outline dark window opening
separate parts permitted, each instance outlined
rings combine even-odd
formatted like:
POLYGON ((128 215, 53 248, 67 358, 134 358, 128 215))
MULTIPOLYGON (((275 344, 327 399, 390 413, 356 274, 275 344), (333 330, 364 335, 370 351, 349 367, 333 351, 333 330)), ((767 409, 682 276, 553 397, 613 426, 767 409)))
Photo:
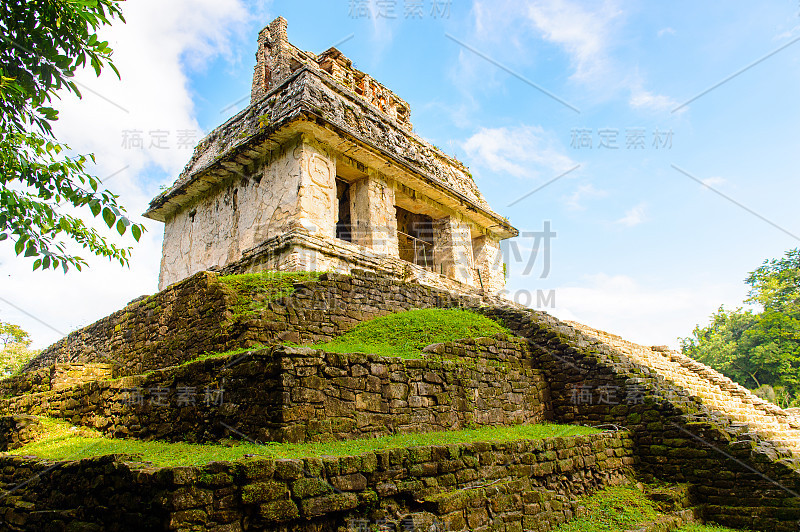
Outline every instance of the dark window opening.
POLYGON ((345 181, 337 179, 336 182, 338 209, 338 218, 336 224, 336 238, 350 242, 352 242, 352 233, 350 207, 350 185, 345 181))
POLYGON ((434 261, 434 242, 433 221, 431 217, 425 215, 413 213, 400 207, 396 207, 399 258, 435 272, 434 261))

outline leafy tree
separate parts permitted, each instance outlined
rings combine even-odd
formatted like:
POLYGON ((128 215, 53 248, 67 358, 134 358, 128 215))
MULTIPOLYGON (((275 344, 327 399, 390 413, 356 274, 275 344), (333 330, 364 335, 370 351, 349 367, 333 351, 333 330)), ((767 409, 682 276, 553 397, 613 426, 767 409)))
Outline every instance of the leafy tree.
POLYGON ((17 325, 0 321, 0 340, 5 348, 10 343, 16 343, 28 345, 30 344, 30 339, 29 334, 17 325))
POLYGON ((749 274, 745 281, 751 287, 746 302, 760 307, 760 311, 737 309, 729 311, 721 307, 711 318, 710 323, 706 327, 695 326, 692 336, 681 340, 683 353, 713 367, 730 378, 751 388, 773 389, 784 406, 800 402, 800 249, 794 249, 787 252, 783 258, 767 260, 757 269, 749 274))
POLYGON ((111 60, 111 48, 97 37, 97 30, 117 18, 123 21, 119 0, 9 0, 0 3, 0 240, 12 243, 17 254, 32 258, 34 270, 61 267, 66 272, 71 265, 79 270, 87 261, 69 251, 68 244, 78 244, 92 253, 128 265, 131 247, 118 247, 72 212, 100 215, 105 223, 122 235, 130 228, 132 235, 138 242, 144 227, 129 220, 116 195, 100 187, 100 180, 90 174, 86 167, 93 155, 68 156, 69 147, 58 142, 52 134, 52 122, 58 119, 58 111, 51 105, 63 90, 81 97, 78 85, 73 79, 76 72, 89 64, 98 76, 106 65, 119 75, 111 60))
POLYGON ((0 341, 4 345, 0 352, 0 376, 5 376, 17 373, 37 352, 29 349, 31 341, 28 333, 17 325, 0 321, 0 341))

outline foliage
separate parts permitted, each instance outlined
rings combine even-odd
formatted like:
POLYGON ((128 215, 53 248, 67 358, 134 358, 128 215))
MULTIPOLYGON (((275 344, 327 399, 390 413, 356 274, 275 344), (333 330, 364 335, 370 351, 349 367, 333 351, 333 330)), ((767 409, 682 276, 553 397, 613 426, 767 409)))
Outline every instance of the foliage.
POLYGON ((21 328, 20 326, 13 324, 0 321, 0 340, 5 348, 10 343, 29 345, 31 341, 28 333, 21 328))
POLYGON ((294 292, 294 284, 318 281, 320 273, 316 272, 295 272, 268 271, 264 272, 221 276, 219 280, 222 284, 228 287, 236 294, 237 298, 232 308, 234 321, 255 317, 262 311, 267 303, 289 295, 294 292))
POLYGON ((350 331, 326 343, 313 346, 330 351, 344 353, 367 353, 408 358, 418 358, 424 346, 467 338, 491 336, 500 333, 511 334, 508 330, 496 322, 484 316, 469 311, 454 309, 420 309, 391 314, 361 323, 350 331))
POLYGON ((0 321, 0 342, 4 346, 0 350, 0 377, 12 375, 18 373, 25 364, 39 352, 28 348, 31 342, 29 334, 17 325, 0 321))
POLYGON ((751 287, 746 302, 760 307, 760 311, 740 308, 730 311, 721 307, 711 318, 709 325, 695 328, 692 336, 681 340, 683 352, 687 355, 711 366, 732 379, 750 388, 758 388, 766 384, 773 389, 778 404, 785 407, 798 405, 800 394, 800 249, 794 249, 787 252, 783 258, 765 261, 762 266, 749 274, 745 281, 751 287))
POLYGON ((16 254, 33 259, 33 270, 61 267, 66 272, 71 265, 80 270, 87 261, 68 250, 68 244, 77 244, 97 255, 128 265, 131 248, 118 247, 69 211, 90 212, 122 235, 130 228, 132 235, 138 242, 144 227, 129 220, 114 194, 100 187, 100 181, 86 170, 89 160, 95 162, 93 155, 68 156, 69 147, 57 141, 52 132, 52 122, 58 119, 58 111, 51 105, 61 91, 82 96, 73 78, 76 72, 88 65, 99 75, 106 65, 118 73, 111 60, 112 51, 107 42, 100 40, 96 32, 116 18, 123 20, 119 0, 29 0, 24 2, 0 2, 0 241, 12 242, 16 254))
POLYGON ((8 343, 0 352, 0 377, 10 376, 19 373, 22 369, 39 351, 28 349, 28 343, 8 343))
POLYGON ((537 439, 595 434, 598 430, 582 426, 544 424, 501 427, 486 427, 468 430, 395 435, 383 437, 322 443, 309 443, 299 444, 279 443, 197 444, 110 438, 93 429, 82 427, 76 428, 64 421, 42 418, 44 435, 35 441, 15 450, 10 454, 31 455, 54 460, 74 460, 111 454, 141 454, 143 459, 160 466, 201 465, 216 461, 231 461, 240 459, 248 455, 257 455, 269 458, 296 458, 330 456, 349 456, 382 450, 423 445, 438 445, 487 441, 503 442, 526 439, 537 439))

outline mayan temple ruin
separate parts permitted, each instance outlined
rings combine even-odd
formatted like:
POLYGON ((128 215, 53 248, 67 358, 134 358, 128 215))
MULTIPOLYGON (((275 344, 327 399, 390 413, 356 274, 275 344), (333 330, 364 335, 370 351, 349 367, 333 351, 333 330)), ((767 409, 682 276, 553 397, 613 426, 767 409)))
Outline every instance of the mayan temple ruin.
POLYGON ((199 271, 218 267, 230 272, 270 270, 348 272, 355 268, 404 276, 429 285, 455 289, 469 287, 495 293, 505 285, 499 241, 518 235, 508 221, 491 210, 466 167, 412 133, 409 105, 368 75, 353 68, 352 62, 334 47, 318 55, 301 51, 287 40, 287 21, 280 17, 259 33, 250 106, 215 130, 198 145, 189 164, 173 186, 153 200, 145 216, 165 223, 160 290, 199 271))
POLYGON ((800 524, 800 420, 710 368, 664 346, 640 346, 611 334, 512 303, 499 295, 505 282, 499 243, 518 234, 508 221, 491 210, 465 167, 412 133, 409 105, 360 70, 334 47, 318 55, 302 51, 287 41, 287 21, 279 17, 260 32, 250 105, 203 138, 176 184, 153 200, 145 216, 165 223, 159 291, 64 337, 35 356, 19 374, 0 380, 0 530, 20 531, 375 532, 510 532, 558 530, 589 513, 591 496, 622 488, 638 493, 655 509, 636 531, 673 531, 689 524, 716 523, 742 530, 799 531, 800 524))

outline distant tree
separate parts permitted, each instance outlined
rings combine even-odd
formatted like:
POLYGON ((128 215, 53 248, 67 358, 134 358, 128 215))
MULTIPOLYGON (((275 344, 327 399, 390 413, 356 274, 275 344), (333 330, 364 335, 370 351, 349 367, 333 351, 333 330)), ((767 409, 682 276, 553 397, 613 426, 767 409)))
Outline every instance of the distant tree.
POLYGON ((784 406, 800 401, 800 384, 800 250, 794 249, 787 252, 783 258, 767 260, 757 269, 749 274, 745 281, 751 287, 746 302, 760 307, 760 311, 737 309, 729 311, 721 307, 711 318, 710 323, 706 327, 695 326, 692 336, 681 340, 682 349, 685 354, 711 366, 732 379, 750 388, 768 386, 774 389, 784 406))
POLYGON ((29 334, 17 325, 0 321, 0 341, 5 348, 10 343, 16 343, 28 345, 30 342, 29 334))
POLYGON ((28 349, 31 342, 29 334, 17 325, 0 321, 0 342, 4 345, 0 351, 0 376, 7 376, 16 373, 38 352, 28 349))
POLYGON ((53 135, 51 122, 57 120, 58 112, 51 104, 61 91, 81 96, 77 83, 72 79, 78 70, 89 64, 98 76, 106 65, 119 74, 111 61, 111 48, 98 38, 96 31, 116 18, 122 19, 119 0, 10 0, 0 2, 0 241, 11 243, 17 255, 32 258, 34 270, 61 267, 66 272, 70 265, 79 269, 87 262, 67 249, 70 243, 79 245, 96 255, 119 261, 123 265, 129 264, 130 248, 118 247, 84 222, 75 212, 102 216, 103 221, 122 236, 130 226, 132 236, 138 241, 144 227, 130 222, 114 194, 99 187, 101 181, 87 171, 86 165, 94 156, 66 156, 69 147, 58 142, 53 135))

